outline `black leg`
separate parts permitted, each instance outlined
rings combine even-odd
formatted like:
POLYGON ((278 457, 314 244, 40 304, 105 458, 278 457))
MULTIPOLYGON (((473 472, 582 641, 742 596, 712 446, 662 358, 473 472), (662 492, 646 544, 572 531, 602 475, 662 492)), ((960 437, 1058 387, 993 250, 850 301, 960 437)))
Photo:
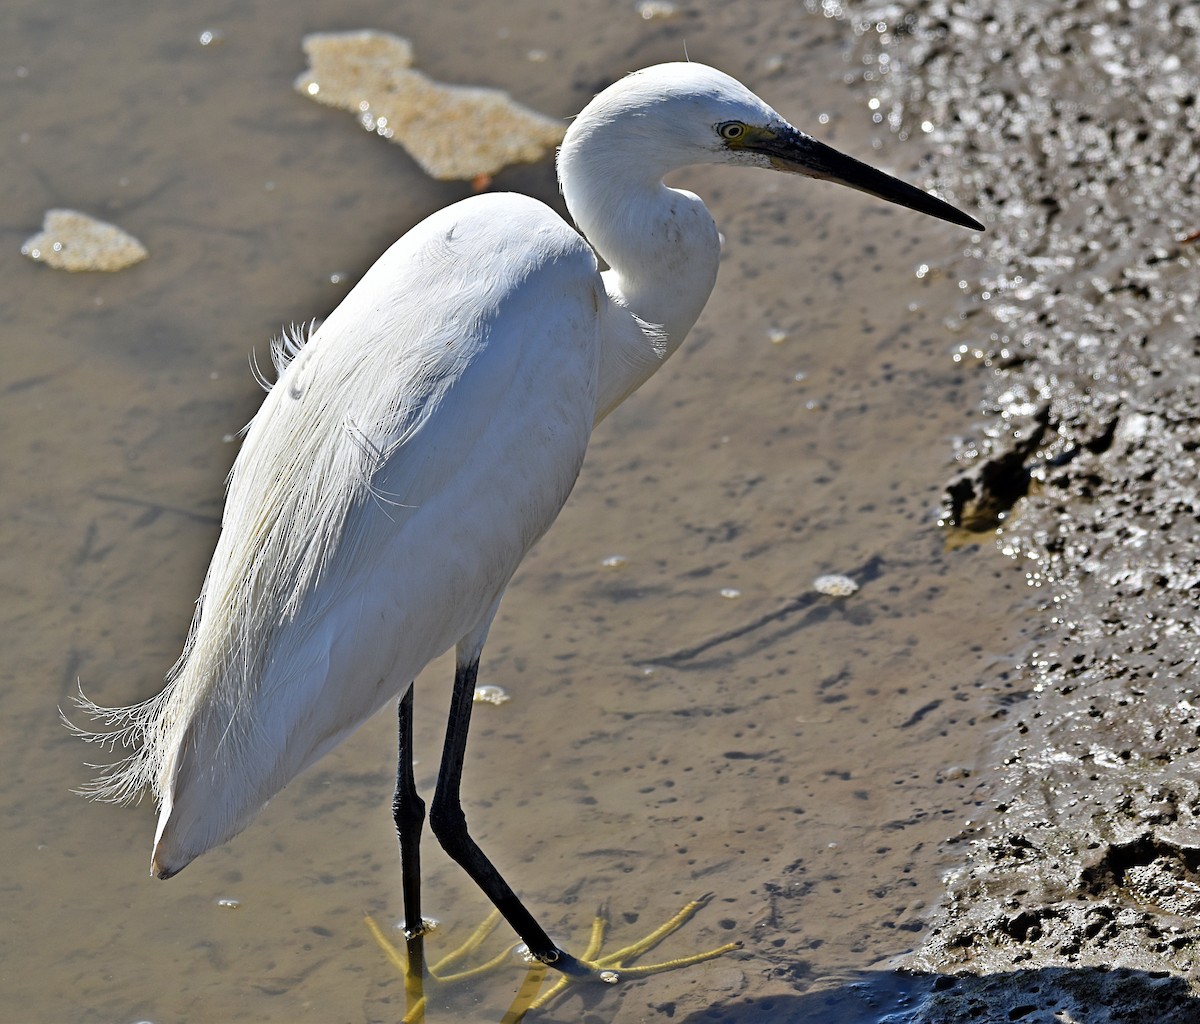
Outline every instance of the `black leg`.
POLYGON ((425 818, 425 806, 416 789, 413 767, 412 719, 413 689, 411 685, 398 704, 398 756, 396 788, 393 803, 393 817, 399 840, 402 876, 402 891, 404 907, 406 936, 410 939, 420 936, 425 931, 421 911, 419 842, 425 818))
POLYGON ((478 671, 478 656, 471 661, 457 664, 444 750, 430 816, 431 828, 445 850, 473 879, 518 934, 536 959, 566 973, 591 974, 578 960, 560 949, 554 944, 468 833, 465 816, 461 806, 460 792, 465 753, 478 671))

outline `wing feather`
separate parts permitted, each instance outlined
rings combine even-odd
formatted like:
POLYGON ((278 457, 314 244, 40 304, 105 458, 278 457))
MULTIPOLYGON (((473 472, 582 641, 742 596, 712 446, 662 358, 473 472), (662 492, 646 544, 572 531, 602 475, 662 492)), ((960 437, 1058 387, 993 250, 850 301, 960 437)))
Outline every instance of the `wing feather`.
POLYGON ((388 251, 305 344, 296 333, 272 348, 280 374, 250 426, 229 480, 222 530, 182 655, 159 696, 125 709, 83 705, 108 728, 95 735, 134 750, 88 787, 99 798, 127 800, 149 785, 162 806, 155 866, 166 875, 241 829, 277 789, 401 690, 428 660, 452 645, 489 614, 524 554, 553 520, 574 483, 595 415, 602 285, 590 247, 547 208, 521 196, 485 196, 459 203, 422 222, 388 251))

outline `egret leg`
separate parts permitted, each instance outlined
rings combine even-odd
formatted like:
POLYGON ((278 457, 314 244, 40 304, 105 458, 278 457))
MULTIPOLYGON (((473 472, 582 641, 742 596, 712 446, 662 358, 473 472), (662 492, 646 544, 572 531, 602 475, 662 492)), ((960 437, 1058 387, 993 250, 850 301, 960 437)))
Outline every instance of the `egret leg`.
POLYGON ((426 813, 425 805, 416 788, 413 766, 413 686, 410 686, 398 703, 398 761, 396 787, 393 803, 393 816, 400 846, 403 897, 406 936, 410 938, 419 937, 425 930, 421 909, 419 844, 426 813))
POLYGON ((522 939, 533 958, 566 973, 591 976, 593 971, 554 944, 468 833, 460 796, 462 775, 479 665, 477 654, 470 661, 457 663, 443 755, 430 815, 431 828, 445 850, 471 877, 522 939))
POLYGON ((398 752, 396 788, 393 801, 393 817, 399 841, 400 851, 407 959, 405 964, 406 1022, 423 1020, 425 963, 424 942, 425 925, 421 912, 419 844, 425 818, 425 804, 417 792, 413 767, 413 686, 411 685, 398 703, 398 752))

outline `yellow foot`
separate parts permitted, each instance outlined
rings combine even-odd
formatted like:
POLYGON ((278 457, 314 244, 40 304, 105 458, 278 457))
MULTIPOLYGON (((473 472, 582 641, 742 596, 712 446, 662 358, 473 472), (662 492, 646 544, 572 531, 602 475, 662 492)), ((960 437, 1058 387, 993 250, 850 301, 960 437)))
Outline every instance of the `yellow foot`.
POLYGON ((680 969, 713 959, 740 948, 740 942, 730 942, 714 949, 653 964, 635 965, 636 961, 682 927, 701 909, 711 901, 713 894, 708 894, 689 902, 667 921, 641 939, 610 953, 601 955, 608 921, 603 912, 594 919, 588 944, 579 960, 588 973, 581 978, 574 974, 562 974, 549 989, 531 1002, 527 1009, 537 1009, 546 1005, 573 983, 593 977, 610 984, 680 969))
MULTIPOLYGON (((639 940, 608 954, 601 954, 608 921, 602 912, 594 919, 588 944, 579 960, 572 959, 572 972, 561 974, 545 993, 537 994, 548 968, 545 964, 535 963, 530 966, 513 1002, 499 1024, 519 1024, 528 1011, 543 1007, 574 983, 596 979, 611 984, 687 967, 718 957, 739 948, 741 943, 732 942, 707 951, 648 965, 637 965, 636 961, 682 927, 712 899, 711 893, 688 903, 666 922, 639 940)), ((460 966, 478 950, 499 923, 501 915, 494 911, 464 942, 434 964, 424 969, 422 935, 409 939, 403 952, 383 932, 372 918, 366 917, 368 929, 393 964, 405 977, 407 1008, 402 1024, 420 1024, 425 1018, 424 980, 426 976, 436 985, 454 984, 494 971, 512 962, 513 945, 490 959, 473 967, 460 966)))
MULTIPOLYGON (((425 928, 408 939, 404 950, 393 943, 370 915, 366 916, 366 924, 376 942, 405 979, 407 1011, 402 1019, 402 1024, 420 1024, 425 1018, 426 997, 423 992, 426 977, 437 986, 459 983, 494 971, 512 962, 514 945, 509 946, 487 961, 468 967, 459 966, 476 952, 502 920, 499 911, 493 911, 475 929, 467 939, 433 964, 426 967, 424 960, 424 937, 430 932, 425 928)), ((537 964, 532 967, 518 994, 519 1001, 526 992, 530 1001, 535 996, 545 972, 544 965, 537 964), (536 977, 530 992, 530 977, 536 977)), ((512 1018, 514 1024, 525 1014, 523 1009, 520 1016, 512 1018)), ((508 1024, 510 1018, 506 1016, 503 1024, 508 1024)))

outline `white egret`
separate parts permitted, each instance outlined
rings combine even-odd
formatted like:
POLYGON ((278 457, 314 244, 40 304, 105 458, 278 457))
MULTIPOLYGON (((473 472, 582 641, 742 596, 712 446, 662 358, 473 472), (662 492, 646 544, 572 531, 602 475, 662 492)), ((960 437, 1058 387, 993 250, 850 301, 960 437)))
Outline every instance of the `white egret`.
POLYGON ((399 695, 400 746, 394 816, 400 839, 406 921, 420 930, 418 840, 426 813, 411 772, 412 681, 427 663, 453 646, 458 657, 443 757, 430 813, 431 829, 541 961, 570 974, 593 971, 552 941, 469 835, 458 795, 480 654, 503 591, 526 553, 552 523, 572 490, 593 426, 656 371, 688 334, 714 286, 719 256, 718 229, 698 196, 663 185, 665 173, 692 164, 734 164, 827 179, 965 227, 983 226, 938 199, 803 135, 734 78, 697 63, 672 63, 633 73, 596 96, 570 125, 557 160, 562 192, 578 233, 540 202, 514 194, 477 195, 433 214, 393 245, 308 340, 283 341, 273 351, 280 375, 251 424, 230 476, 222 529, 182 656, 158 696, 127 708, 84 707, 107 726, 89 737, 133 749, 90 786, 93 796, 123 801, 149 786, 160 806, 151 871, 166 879, 246 827, 271 795, 399 695))

